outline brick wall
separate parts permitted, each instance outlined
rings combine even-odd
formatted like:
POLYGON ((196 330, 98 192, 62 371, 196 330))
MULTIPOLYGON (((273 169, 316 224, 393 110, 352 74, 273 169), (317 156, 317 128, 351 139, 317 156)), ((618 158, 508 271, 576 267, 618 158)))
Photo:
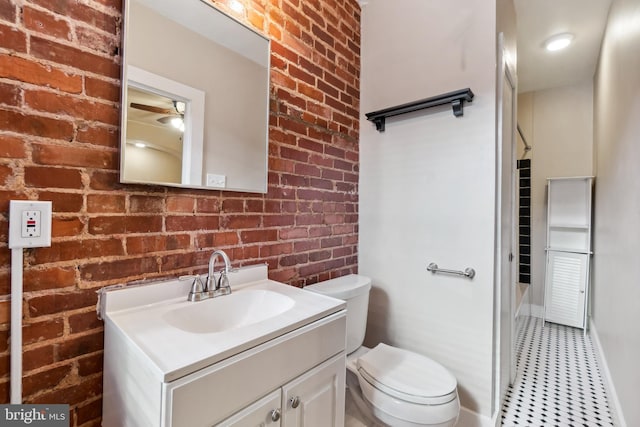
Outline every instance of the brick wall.
POLYGON ((357 271, 359 57, 360 13, 356 0, 244 0, 247 7, 240 19, 272 38, 271 98, 268 195, 173 189, 156 186, 135 186, 118 184, 121 0, 5 0, 0 3, 0 403, 9 402, 9 380, 10 252, 7 247, 9 199, 53 200, 53 245, 49 248, 25 250, 24 289, 24 401, 32 403, 69 403, 72 407, 72 426, 91 426, 100 424, 103 343, 102 324, 95 316, 96 290, 110 284, 203 271, 214 247, 227 250, 236 266, 268 262, 270 278, 298 286, 357 271))

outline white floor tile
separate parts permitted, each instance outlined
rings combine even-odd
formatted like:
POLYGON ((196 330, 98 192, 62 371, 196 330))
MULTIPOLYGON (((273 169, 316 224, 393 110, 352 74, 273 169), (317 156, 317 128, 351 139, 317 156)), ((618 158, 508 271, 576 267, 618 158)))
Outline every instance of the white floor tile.
POLYGON ((517 372, 516 381, 507 391, 502 410, 502 425, 508 427, 524 426, 529 427, 583 427, 614 426, 602 378, 590 337, 578 329, 550 323, 544 323, 541 319, 523 316, 519 318, 517 344, 517 372))

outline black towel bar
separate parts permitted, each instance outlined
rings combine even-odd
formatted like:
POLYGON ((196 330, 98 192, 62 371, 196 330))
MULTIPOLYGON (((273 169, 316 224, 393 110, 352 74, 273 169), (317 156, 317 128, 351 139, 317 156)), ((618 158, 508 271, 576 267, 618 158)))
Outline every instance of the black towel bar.
POLYGON ((470 88, 460 90, 451 92, 428 98, 380 110, 366 114, 367 119, 375 124, 377 130, 381 132, 385 130, 385 118, 412 112, 430 107, 442 105, 450 103, 452 107, 454 116, 458 117, 463 115, 463 106, 465 101, 472 102, 474 95, 470 88))

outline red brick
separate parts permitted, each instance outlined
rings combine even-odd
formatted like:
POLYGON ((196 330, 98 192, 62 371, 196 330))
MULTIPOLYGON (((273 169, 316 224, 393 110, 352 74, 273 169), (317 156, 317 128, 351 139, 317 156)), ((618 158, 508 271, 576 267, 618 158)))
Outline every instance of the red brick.
POLYGON ((69 74, 55 67, 46 66, 37 62, 11 55, 0 55, 0 76, 10 79, 27 83, 31 83, 62 90, 66 92, 75 93, 80 93, 82 90, 82 77, 77 74, 69 74))
POLYGON ((97 294, 92 290, 81 290, 69 292, 53 293, 32 297, 26 297, 28 308, 28 312, 31 317, 61 313, 66 311, 95 306, 97 299, 97 294))
POLYGON ((35 369, 50 365, 54 362, 54 355, 53 346, 49 343, 44 345, 23 350, 23 368, 25 373, 35 369))
POLYGON ((105 281, 130 277, 139 277, 146 274, 159 272, 157 263, 155 258, 130 258, 121 260, 100 262, 98 263, 90 263, 80 266, 80 274, 82 279, 88 281, 105 281))
POLYGON ((175 270, 181 270, 194 267, 197 263, 195 259, 196 255, 192 252, 190 253, 185 253, 168 255, 163 257, 160 262, 161 264, 161 270, 164 272, 175 270))
POLYGON ((244 212, 245 205, 243 199, 224 199, 222 202, 221 212, 229 213, 232 212, 244 212))
POLYGON ((16 5, 11 1, 4 1, 0 3, 0 19, 13 23, 16 21, 16 5))
POLYGON ((61 317, 54 319, 37 322, 25 323, 23 326, 23 341, 24 345, 27 345, 43 341, 54 339, 62 336, 64 332, 64 323, 61 317))
POLYGON ((277 239, 277 230, 270 230, 260 229, 262 230, 245 231, 241 231, 240 235, 242 242, 246 244, 249 243, 262 242, 273 241, 277 239))
MULTIPOLYGON (((87 404, 83 404, 79 405, 76 409, 77 418, 76 420, 78 426, 83 426, 89 421, 97 418, 99 423, 99 418, 102 413, 102 402, 99 398, 87 404)), ((100 424, 97 422, 96 426, 100 424)))
POLYGON ((70 376, 72 369, 72 364, 67 364, 46 370, 46 371, 24 376, 23 381, 23 396, 29 396, 43 389, 47 389, 55 387, 61 383, 66 377, 70 376))
POLYGON ((294 255, 289 255, 281 257, 279 262, 280 266, 285 266, 283 267, 299 265, 308 262, 308 254, 292 254, 294 255))
POLYGON ((261 224, 262 217, 255 215, 223 215, 220 220, 220 227, 224 229, 237 229, 258 228, 261 224))
POLYGON ((119 133, 117 128, 101 125, 97 123, 90 125, 84 124, 79 127, 76 137, 76 141, 96 145, 114 148, 118 148, 120 145, 119 133))
POLYGON ((23 8, 23 19, 25 28, 57 38, 71 41, 72 37, 71 29, 67 21, 58 18, 50 14, 27 6, 23 8))
POLYGON ((27 46, 27 40, 25 32, 15 27, 5 25, 0 22, 0 46, 11 51, 18 52, 26 52, 27 46))
POLYGON ((238 233, 235 231, 229 231, 227 232, 222 232, 202 234, 198 235, 196 242, 196 247, 201 249, 202 248, 212 248, 216 247, 225 246, 237 245, 239 242, 238 233))
POLYGON ((167 198, 166 204, 168 212, 193 213, 195 208, 195 201, 193 197, 171 196, 167 198))
POLYGON ((52 201, 52 208, 54 213, 63 213, 68 212, 72 213, 82 211, 83 203, 83 194, 64 192, 43 191, 39 193, 38 199, 52 201))
POLYGON ((4 83, 0 83, 0 103, 6 105, 15 107, 20 105, 21 100, 20 96, 21 92, 19 87, 15 85, 11 84, 4 83))
POLYGON ((164 199, 161 197, 154 196, 130 195, 130 209, 131 213, 161 213, 164 209, 164 199))
POLYGON ((25 167, 25 181, 26 185, 32 187, 59 188, 78 189, 82 188, 82 177, 80 171, 76 169, 72 169, 56 167, 25 167))
POLYGON ((119 176, 117 172, 113 171, 95 170, 97 171, 93 171, 89 174, 90 178, 90 188, 94 190, 112 190, 121 186, 118 181, 119 176))
POLYGON ((23 158, 26 156, 26 152, 25 147, 26 143, 23 139, 6 135, 0 135, 0 158, 23 158))
POLYGON ((116 16, 109 15, 82 3, 72 0, 33 0, 34 3, 62 16, 67 16, 74 19, 82 21, 92 27, 98 28, 103 31, 115 34, 118 25, 116 16))
POLYGON ((125 195, 105 194, 87 195, 87 212, 92 213, 124 213, 126 200, 125 195))
POLYGON ((280 243, 276 244, 270 245, 265 245, 260 248, 260 257, 264 258, 272 256, 278 256, 284 254, 288 254, 292 253, 293 249, 293 245, 290 243, 280 243))
POLYGON ((84 119, 90 121, 96 121, 112 125, 117 125, 120 119, 119 110, 114 104, 108 104, 86 100, 72 96, 45 91, 37 90, 26 90, 24 94, 25 104, 39 111, 70 116, 84 119))
POLYGON ((59 165, 111 169, 115 169, 119 163, 115 152, 98 149, 82 148, 52 145, 46 144, 33 144, 33 158, 34 162, 44 165, 59 165))
POLYGON ((52 218, 52 237, 58 237, 77 236, 83 231, 84 227, 84 223, 77 217, 71 218, 52 218))
POLYGON ((25 292, 30 292, 70 287, 75 285, 75 269, 73 268, 49 267, 51 268, 33 269, 27 269, 24 273, 24 288, 25 292))
POLYGON ((219 229, 219 218, 216 216, 171 216, 166 218, 166 230, 171 231, 205 230, 219 229))
POLYGON ((79 45, 94 51, 100 52, 109 55, 116 54, 119 50, 120 42, 120 38, 112 34, 105 33, 101 31, 79 26, 76 26, 75 31, 79 45))
POLYGON ((295 215, 270 215, 263 217, 262 223, 264 227, 275 227, 273 226, 284 227, 293 226, 295 223, 295 215))
POLYGON ((298 253, 312 250, 319 249, 320 247, 320 242, 317 240, 304 240, 300 241, 296 241, 294 244, 294 252, 298 253))
POLYGON ((88 96, 114 102, 119 102, 120 98, 120 85, 111 82, 86 76, 85 79, 85 91, 88 96))
POLYGON ((9 347, 9 331, 7 330, 0 330, 0 353, 3 353, 7 351, 9 347))
POLYGON ((34 261, 39 264, 57 262, 77 259, 81 253, 83 261, 93 258, 124 255, 124 250, 121 240, 114 238, 106 238, 104 239, 79 239, 71 241, 53 242, 51 247, 38 249, 34 255, 34 261))
POLYGON ((220 200, 211 198, 204 199, 196 199, 196 212, 201 213, 216 213, 220 212, 220 200))
POLYGON ((8 183, 7 182, 9 177, 13 176, 13 168, 8 165, 4 165, 0 164, 0 185, 8 183))
POLYGON ((67 385, 52 389, 45 389, 44 393, 38 394, 27 398, 24 403, 35 404, 41 404, 62 403, 74 406, 98 396, 102 393, 102 377, 89 377, 89 378, 77 384, 67 385))
POLYGON ((74 314, 70 316, 68 320, 70 333, 74 334, 94 329, 101 329, 103 326, 103 322, 98 319, 95 309, 91 309, 90 311, 83 313, 74 314))
POLYGON ((87 71, 104 76, 112 78, 118 78, 120 74, 120 67, 115 58, 108 58, 78 49, 70 46, 57 43, 47 39, 31 36, 31 53, 36 57, 72 67, 80 70, 87 71))
POLYGON ((150 253, 189 248, 190 242, 190 235, 183 235, 153 236, 142 236, 130 237, 126 239, 127 253, 131 255, 150 253))
POLYGON ((103 216, 89 219, 89 232, 94 235, 103 235, 133 233, 149 233, 162 231, 162 218, 158 216, 103 216))
POLYGON ((22 113, 0 109, 0 129, 7 131, 70 141, 73 135, 73 126, 69 121, 55 119, 33 115, 29 115, 22 113))
POLYGON ((78 374, 84 377, 103 372, 102 371, 103 365, 103 353, 97 353, 78 359, 78 374))

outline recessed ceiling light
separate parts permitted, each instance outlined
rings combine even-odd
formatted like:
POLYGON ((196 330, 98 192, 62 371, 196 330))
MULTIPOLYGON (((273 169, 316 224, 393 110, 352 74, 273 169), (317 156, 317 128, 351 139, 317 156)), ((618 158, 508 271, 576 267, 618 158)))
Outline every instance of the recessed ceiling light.
POLYGON ((145 148, 146 146, 147 145, 141 142, 136 142, 135 145, 136 147, 141 148, 145 148))
POLYGON ((574 38, 573 34, 569 33, 561 33, 563 34, 558 34, 551 37, 545 41, 544 45, 547 51, 557 51, 565 48, 569 46, 574 38))

